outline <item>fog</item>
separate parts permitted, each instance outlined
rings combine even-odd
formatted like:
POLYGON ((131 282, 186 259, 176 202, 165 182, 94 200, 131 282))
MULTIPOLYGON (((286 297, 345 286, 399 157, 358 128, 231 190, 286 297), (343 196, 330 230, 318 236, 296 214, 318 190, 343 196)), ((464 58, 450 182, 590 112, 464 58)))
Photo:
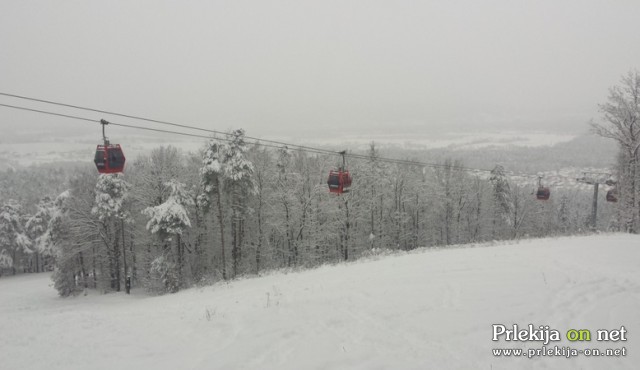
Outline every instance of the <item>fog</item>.
MULTIPOLYGON (((605 101, 608 88, 618 82, 621 75, 636 67, 640 56, 637 22, 640 17, 640 4, 636 1, 316 1, 235 1, 3 1, 0 13, 0 91, 221 130, 244 127, 251 136, 302 139, 393 134, 428 135, 443 132, 483 132, 510 129, 569 133, 586 131, 589 119, 598 118, 597 104, 605 101)), ((98 125, 0 107, 0 137, 64 137, 100 135, 98 125)), ((32 107, 68 113, 73 111, 0 96, 0 103, 32 107)), ((102 114, 74 111, 85 118, 100 119, 102 114)), ((125 128, 111 128, 113 135, 131 135, 125 128)))

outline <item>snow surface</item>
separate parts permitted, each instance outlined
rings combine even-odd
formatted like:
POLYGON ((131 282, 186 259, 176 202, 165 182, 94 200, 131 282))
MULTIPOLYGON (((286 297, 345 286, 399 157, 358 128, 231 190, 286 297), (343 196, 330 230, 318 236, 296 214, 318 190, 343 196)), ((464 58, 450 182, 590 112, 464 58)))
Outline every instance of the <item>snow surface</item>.
POLYGON ((25 275, 0 278, 0 369, 346 369, 579 369, 640 369, 640 236, 618 234, 524 241, 468 248, 431 249, 387 256, 375 256, 365 260, 294 273, 280 272, 181 292, 153 298, 136 289, 130 297, 122 293, 98 294, 61 299, 50 285, 49 274, 25 275), (627 348, 627 357, 576 357, 494 358, 491 348, 542 348, 541 342, 492 342, 492 324, 527 326, 548 325, 564 334, 568 329, 618 329, 624 325, 628 333, 626 342, 569 343, 567 339, 547 345, 570 346, 577 348, 627 348))

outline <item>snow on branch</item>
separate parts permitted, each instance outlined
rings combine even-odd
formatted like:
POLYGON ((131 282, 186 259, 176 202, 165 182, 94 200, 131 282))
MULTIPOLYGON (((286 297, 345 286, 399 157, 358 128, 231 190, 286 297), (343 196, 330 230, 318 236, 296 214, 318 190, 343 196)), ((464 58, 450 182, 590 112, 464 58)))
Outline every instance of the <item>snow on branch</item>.
POLYGON ((117 218, 128 218, 123 208, 123 203, 127 196, 130 186, 122 177, 120 174, 103 174, 99 176, 96 186, 95 206, 92 209, 92 213, 98 216, 98 218, 102 221, 116 215, 117 218))
POLYGON ((193 205, 193 197, 184 184, 174 180, 172 180, 164 184, 170 189, 170 195, 164 203, 154 207, 148 207, 141 212, 151 218, 145 227, 153 233, 163 232, 169 234, 181 234, 186 227, 192 227, 185 206, 193 205))

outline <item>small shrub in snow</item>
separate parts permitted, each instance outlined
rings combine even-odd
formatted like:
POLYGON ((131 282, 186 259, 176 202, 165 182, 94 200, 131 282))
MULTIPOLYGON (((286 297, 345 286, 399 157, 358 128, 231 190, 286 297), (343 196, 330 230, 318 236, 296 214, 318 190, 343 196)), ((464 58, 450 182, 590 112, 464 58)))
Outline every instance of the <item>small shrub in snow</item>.
POLYGON ((76 294, 81 290, 76 284, 76 280, 74 274, 70 269, 60 268, 56 268, 53 273, 51 277, 54 283, 54 287, 58 292, 61 297, 66 297, 71 295, 76 294))

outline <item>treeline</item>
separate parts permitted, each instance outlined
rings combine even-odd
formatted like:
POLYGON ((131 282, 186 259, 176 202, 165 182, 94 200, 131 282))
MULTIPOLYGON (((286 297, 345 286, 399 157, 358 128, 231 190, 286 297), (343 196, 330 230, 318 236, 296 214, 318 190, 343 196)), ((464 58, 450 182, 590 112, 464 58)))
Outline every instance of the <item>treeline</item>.
MULTIPOLYGON (((313 267, 326 263, 354 259, 386 249, 399 250, 506 239, 572 234, 587 231, 590 220, 591 192, 553 190, 550 201, 538 201, 533 193, 535 186, 521 187, 510 181, 502 167, 496 166, 490 174, 481 175, 464 170, 461 162, 445 161, 438 166, 425 168, 409 164, 390 164, 381 160, 375 145, 371 145, 366 159, 354 159, 347 164, 354 178, 350 192, 341 195, 329 194, 326 182, 329 169, 338 165, 339 157, 246 144, 243 130, 237 130, 220 139, 213 139, 198 153, 183 153, 172 147, 161 147, 128 163, 125 174, 98 175, 95 168, 89 166, 66 172, 62 181, 59 173, 42 171, 46 178, 30 175, 7 174, 4 183, 12 183, 11 191, 0 192, 0 270, 5 273, 32 272, 55 269, 53 277, 56 288, 63 297, 84 289, 96 289, 103 292, 124 290, 128 277, 134 287, 143 287, 153 292, 173 292, 196 283, 206 283, 281 268, 313 267), (20 180, 39 179, 41 185, 20 187, 20 180), (21 192, 39 189, 40 201, 21 192)), ((601 208, 599 229, 610 229, 607 207, 601 208)))
POLYGON ((592 127, 595 133, 605 138, 613 139, 619 148, 616 163, 616 176, 618 180, 614 190, 619 201, 615 210, 615 223, 620 226, 621 230, 632 233, 638 233, 640 229, 640 75, 637 70, 633 70, 622 76, 619 84, 610 88, 607 101, 599 106, 602 116, 599 122, 592 122, 592 127))

